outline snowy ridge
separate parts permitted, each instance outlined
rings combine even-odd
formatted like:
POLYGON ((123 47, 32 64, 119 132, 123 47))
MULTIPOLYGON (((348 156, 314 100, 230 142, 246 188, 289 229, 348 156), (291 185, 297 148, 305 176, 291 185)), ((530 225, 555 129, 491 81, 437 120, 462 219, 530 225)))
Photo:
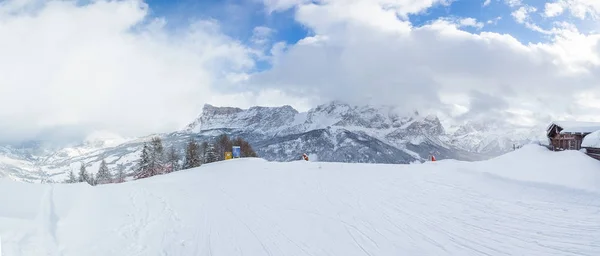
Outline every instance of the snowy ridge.
POLYGON ((101 161, 104 159, 109 163, 115 173, 120 167, 125 170, 131 168, 139 157, 140 145, 150 138, 126 139, 122 140, 126 142, 118 141, 104 141, 101 139, 97 138, 93 140, 87 140, 79 145, 50 150, 35 147, 18 150, 10 147, 6 147, 4 152, 0 152, 0 177, 5 177, 20 181, 31 182, 39 182, 62 181, 66 178, 69 171, 78 172, 80 167, 81 163, 85 164, 88 172, 95 173, 99 167, 101 161), (33 155, 24 152, 35 151, 44 152, 33 155))
POLYGON ((40 180, 40 173, 36 173, 36 167, 31 161, 15 158, 9 157, 11 156, 0 155, 0 178, 7 178, 19 181, 40 180))
POLYGON ((0 204, 12 206, 0 208, 0 232, 3 254, 14 256, 43 255, 212 255, 320 255, 325 254, 337 255, 600 255, 600 247, 596 246, 600 232, 598 210, 600 206, 600 162, 590 159, 580 152, 551 152, 541 147, 526 147, 493 160, 478 162, 447 160, 424 164, 398 165, 327 163, 297 161, 286 163, 269 162, 259 159, 240 159, 203 165, 198 168, 131 182, 91 187, 86 184, 28 184, 0 179, 0 204), (565 172, 564 166, 579 166, 565 172))
MULTIPOLYGON (((302 152, 311 155, 311 159, 330 162, 387 163, 409 163, 425 161, 432 153, 439 159, 481 160, 512 151, 514 146, 545 140, 544 129, 519 130, 496 122, 468 122, 459 127, 444 127, 443 123, 457 123, 439 119, 436 115, 406 112, 390 106, 353 106, 337 100, 314 108, 306 112, 299 112, 290 106, 272 107, 254 107, 246 109, 205 105, 200 115, 181 131, 156 135, 162 137, 166 147, 173 145, 181 151, 190 137, 200 141, 210 140, 222 134, 227 134, 233 137, 239 136, 250 142, 261 157, 271 161, 291 161, 300 159, 302 152)), ((57 148, 46 148, 43 143, 32 142, 16 147, 0 147, 0 176, 22 181, 38 182, 48 180, 63 181, 70 170, 77 172, 81 163, 85 164, 89 172, 95 173, 102 159, 106 160, 113 173, 121 169, 126 172, 132 172, 140 153, 141 145, 152 136, 137 138, 124 138, 105 132, 92 135, 80 144, 57 148)))

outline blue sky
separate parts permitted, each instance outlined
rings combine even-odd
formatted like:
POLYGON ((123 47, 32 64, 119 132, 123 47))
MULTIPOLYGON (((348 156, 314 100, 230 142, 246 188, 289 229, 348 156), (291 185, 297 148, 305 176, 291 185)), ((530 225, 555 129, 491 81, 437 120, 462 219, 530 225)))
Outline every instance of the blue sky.
POLYGON ((308 31, 299 24, 294 22, 292 9, 281 12, 273 12, 268 14, 262 2, 254 0, 240 0, 236 1, 228 0, 151 0, 147 1, 150 7, 153 17, 166 17, 169 23, 169 26, 174 27, 185 25, 191 19, 214 19, 218 20, 222 27, 224 33, 242 41, 248 42, 252 35, 253 27, 262 26, 268 27, 276 31, 273 38, 276 41, 285 41, 289 43, 294 43, 307 35, 308 31))
MULTIPOLYGON (((224 33, 243 41, 248 41, 252 35, 252 29, 257 26, 264 26, 276 30, 272 41, 283 41, 292 44, 303 38, 310 32, 294 20, 294 9, 283 11, 268 13, 260 0, 148 0, 147 2, 151 8, 152 16, 167 18, 170 27, 177 27, 185 24, 191 19, 204 19, 209 18, 218 20, 222 26, 224 33)), ((509 6, 502 0, 491 0, 490 5, 484 6, 484 0, 456 0, 449 6, 438 5, 419 15, 411 15, 410 20, 416 27, 443 17, 474 18, 481 22, 486 23, 484 28, 479 30, 475 28, 464 28, 468 31, 475 33, 482 31, 486 31, 510 34, 522 42, 544 42, 548 40, 539 33, 533 31, 518 23, 512 18, 511 13, 518 8, 509 6), (496 19, 502 17, 494 24, 487 24, 488 21, 496 19)), ((528 0, 523 3, 536 8, 539 12, 532 16, 536 23, 543 28, 549 28, 552 22, 540 16, 546 2, 542 0, 528 0)))
POLYGON ((468 27, 462 29, 473 33, 477 33, 482 31, 486 31, 511 34, 523 42, 541 40, 538 33, 532 31, 519 24, 511 17, 511 13, 514 9, 510 7, 503 2, 494 0, 487 6, 483 6, 484 1, 478 0, 459 0, 454 2, 449 6, 445 6, 439 5, 430 9, 426 13, 419 15, 415 15, 411 17, 412 23, 417 26, 422 25, 433 20, 445 17, 474 18, 481 22, 486 23, 484 28, 479 30, 475 28, 468 27), (497 19, 498 17, 502 17, 494 24, 487 24, 488 21, 497 19))
MULTIPOLYGON (((152 17, 157 17, 166 18, 168 28, 175 29, 178 27, 187 25, 190 20, 199 19, 213 19, 218 21, 224 34, 241 41, 247 45, 251 44, 251 40, 254 28, 259 26, 263 27, 267 27, 273 30, 266 47, 271 47, 273 43, 283 41, 289 44, 294 44, 299 40, 307 36, 310 32, 300 24, 294 21, 294 10, 292 9, 268 13, 263 3, 257 0, 149 0, 145 2, 150 6, 152 17)), ((269 63, 263 60, 256 60, 256 71, 266 70, 270 67, 269 63)))
MULTIPOLYGON (((184 26, 194 19, 214 19, 218 21, 224 34, 241 41, 245 44, 249 45, 255 27, 261 26, 270 28, 274 31, 266 47, 270 47, 273 43, 283 41, 290 45, 312 33, 294 20, 294 9, 268 13, 261 0, 147 0, 151 11, 151 17, 159 17, 166 18, 169 30, 184 26)), ((441 18, 473 18, 485 24, 484 28, 465 27, 461 28, 471 33, 492 32, 511 35, 524 44, 533 43, 548 42, 551 38, 530 29, 516 21, 510 14, 520 7, 510 7, 505 0, 491 0, 489 4, 484 7, 484 0, 455 0, 449 6, 437 5, 418 15, 412 15, 408 18, 414 26, 420 26, 441 18)), ((537 8, 537 12, 531 15, 532 22, 544 29, 551 29, 553 20, 542 17, 544 5, 547 1, 539 0, 523 0, 523 4, 537 8)), ((269 64, 263 61, 257 60, 257 70, 269 69, 269 64)), ((577 25, 578 20, 569 20, 577 25)))

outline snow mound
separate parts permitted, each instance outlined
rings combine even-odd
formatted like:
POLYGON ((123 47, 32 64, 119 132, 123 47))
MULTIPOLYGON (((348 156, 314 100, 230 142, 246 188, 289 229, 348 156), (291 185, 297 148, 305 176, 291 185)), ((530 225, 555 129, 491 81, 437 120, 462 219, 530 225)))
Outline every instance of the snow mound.
POLYGON ((579 151, 571 150, 556 152, 549 150, 544 147, 536 145, 526 145, 520 149, 488 161, 476 163, 475 165, 479 171, 507 178, 523 181, 541 183, 552 185, 561 186, 573 189, 586 190, 596 192, 600 192, 600 162, 590 157, 579 151))
POLYGON ((528 146, 502 157, 482 162, 441 161, 415 165, 357 164, 297 161, 285 163, 269 162, 259 159, 236 159, 204 165, 197 168, 125 183, 91 187, 84 184, 28 184, 0 179, 0 231, 2 255, 20 256, 27 255, 319 255, 600 255, 600 247, 596 246, 600 232, 599 162, 587 158, 579 152, 550 152, 538 147, 528 146))
POLYGON ((598 148, 600 148, 600 130, 594 131, 596 132, 591 133, 584 137, 581 147, 598 148))

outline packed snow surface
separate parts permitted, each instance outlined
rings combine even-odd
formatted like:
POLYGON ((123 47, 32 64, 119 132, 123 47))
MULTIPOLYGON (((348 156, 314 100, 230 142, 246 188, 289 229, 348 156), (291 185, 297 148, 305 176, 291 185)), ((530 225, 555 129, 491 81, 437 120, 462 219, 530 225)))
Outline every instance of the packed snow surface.
POLYGON ((483 162, 442 161, 408 165, 386 165, 300 162, 272 163, 257 159, 238 159, 204 165, 198 168, 126 183, 92 187, 82 184, 28 184, 5 180, 0 181, 0 229, 2 255, 225 255, 345 255, 600 255, 600 163, 577 151, 551 152, 540 147, 528 146, 499 158, 483 162))

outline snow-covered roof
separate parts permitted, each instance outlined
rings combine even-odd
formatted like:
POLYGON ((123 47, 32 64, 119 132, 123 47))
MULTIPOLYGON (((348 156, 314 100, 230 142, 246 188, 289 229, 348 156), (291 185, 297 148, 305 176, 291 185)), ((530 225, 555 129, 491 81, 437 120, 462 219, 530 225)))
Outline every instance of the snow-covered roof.
POLYGON ((560 132, 562 133, 591 133, 600 130, 600 122, 590 122, 570 121, 553 121, 549 127, 554 124, 564 129, 560 132))
POLYGON ((600 148, 600 129, 596 131, 591 133, 584 137, 581 147, 598 148, 600 148))

